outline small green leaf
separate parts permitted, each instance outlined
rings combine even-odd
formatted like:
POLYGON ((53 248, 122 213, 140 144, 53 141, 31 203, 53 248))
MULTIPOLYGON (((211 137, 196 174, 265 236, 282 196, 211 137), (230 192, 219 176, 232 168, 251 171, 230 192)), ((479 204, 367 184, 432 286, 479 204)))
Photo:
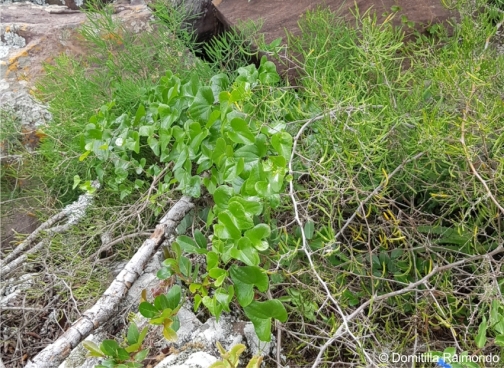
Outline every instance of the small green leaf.
POLYGON ((271 337, 271 317, 283 322, 287 321, 287 313, 282 303, 277 300, 269 300, 264 302, 260 302, 254 301, 244 308, 245 315, 253 322, 256 333, 261 341, 270 341, 271 337))
POLYGON ((127 340, 130 345, 137 343, 139 338, 139 332, 137 326, 134 322, 132 322, 129 327, 127 333, 127 340))
POLYGON ((221 137, 219 138, 218 138, 215 144, 215 147, 212 155, 211 158, 215 163, 219 167, 222 161, 226 156, 227 145, 225 140, 221 137))
POLYGON ((136 125, 140 122, 141 118, 145 116, 145 107, 142 105, 144 104, 140 104, 137 110, 134 121, 134 125, 136 125))
POLYGON ((230 274, 233 282, 254 285, 262 292, 266 292, 269 286, 269 282, 268 277, 264 270, 260 267, 252 266, 237 266, 233 265, 230 269, 230 274))
POLYGON ((163 267, 157 272, 156 276, 161 280, 164 280, 172 276, 173 274, 172 269, 167 267, 163 267))
POLYGON ((231 249, 231 255, 232 257, 241 261, 249 266, 258 266, 260 262, 260 258, 256 248, 254 248, 250 240, 245 237, 241 237, 238 241, 235 248, 231 249))
POLYGON ((219 263, 219 258, 218 254, 212 251, 206 254, 207 268, 208 272, 209 271, 215 267, 217 267, 219 263))
POLYGON ((139 352, 134 356, 134 360, 137 362, 143 362, 143 360, 145 360, 149 352, 149 349, 144 349, 139 352))
POLYGON ((276 151, 288 161, 290 160, 292 149, 293 140, 291 135, 283 130, 282 132, 276 133, 271 137, 271 144, 276 151))
POLYGON ((234 219, 235 223, 240 230, 246 230, 252 228, 254 225, 252 217, 239 202, 234 201, 229 203, 228 209, 234 219))
POLYGON ((159 312, 153 305, 148 302, 142 302, 139 306, 139 311, 141 314, 143 316, 147 318, 152 318, 156 316, 159 312))
POLYGON ((225 239, 229 238, 237 240, 241 237, 241 232, 233 220, 234 216, 228 211, 224 211, 219 213, 218 217, 219 223, 223 226, 226 233, 222 233, 217 236, 225 239))
POLYGON ((196 312, 201 304, 202 300, 202 298, 200 294, 198 294, 194 295, 193 311, 196 312))
POLYGON ((148 331, 148 327, 144 327, 140 333, 138 338, 137 343, 141 345, 143 342, 146 336, 148 331))
POLYGON ((306 239, 310 240, 311 239, 313 238, 314 232, 314 222, 312 221, 307 221, 304 226, 304 231, 306 239))
POLYGON ((232 202, 236 202, 240 203, 243 207, 246 213, 250 216, 257 216, 261 215, 263 210, 262 201, 257 197, 252 197, 232 196, 228 201, 230 205, 232 202))
POLYGON ((178 263, 180 271, 184 276, 189 277, 191 276, 192 270, 192 264, 189 258, 183 256, 179 258, 178 263))
POLYGON ((230 269, 230 275, 232 280, 235 285, 236 294, 238 301, 242 307, 246 306, 252 302, 254 294, 253 291, 254 284, 260 291, 264 292, 268 289, 269 283, 268 277, 262 268, 254 266, 241 266, 241 267, 233 265, 230 269))
POLYGON ((105 356, 98 346, 93 342, 91 341, 85 341, 87 340, 83 341, 83 347, 88 350, 92 353, 94 357, 105 357, 105 356))
POLYGON ((253 301, 249 306, 243 308, 247 316, 264 319, 269 318, 274 318, 282 322, 286 322, 288 317, 287 313, 285 308, 281 302, 275 299, 269 300, 262 302, 253 301))
POLYGON ((159 310, 163 310, 167 308, 169 308, 169 306, 167 298, 165 295, 157 295, 154 301, 154 306, 159 310))
MULTIPOLYGON (((240 158, 236 160, 233 158, 230 158, 226 159, 224 168, 223 173, 223 177, 225 182, 230 183, 236 180, 239 175, 241 174, 244 169, 245 163, 243 158, 240 158)), ((232 156, 232 151, 231 154, 232 156)))
POLYGON ((253 317, 255 316, 250 316, 246 314, 247 316, 253 324, 254 325, 254 329, 258 337, 261 341, 267 342, 271 341, 271 318, 264 319, 253 317))
POLYGON ((198 246, 203 249, 206 249, 207 247, 207 240, 206 238, 200 230, 196 230, 194 233, 194 237, 198 246))
POLYGON ((145 125, 140 127, 138 132, 139 136, 148 137, 153 136, 156 128, 154 125, 145 125))
POLYGON ((486 317, 483 317, 483 320, 480 324, 478 329, 478 333, 475 338, 476 345, 478 349, 482 349, 485 345, 487 340, 486 334, 487 330, 487 322, 486 317))
POLYGON ((117 350, 117 359, 120 360, 124 361, 129 359, 130 357, 129 353, 123 348, 121 347, 120 346, 117 350))
POLYGON ((73 190, 80 184, 81 180, 79 175, 75 175, 73 179, 74 181, 72 188, 73 190))
POLYGON ((276 67, 274 63, 270 61, 267 61, 267 56, 262 56, 259 69, 259 79, 263 84, 268 85, 272 85, 277 83, 280 81, 280 77, 276 71, 276 67))
POLYGON ((217 100, 221 92, 226 90, 229 86, 230 82, 228 77, 225 73, 221 73, 214 76, 210 79, 211 87, 212 90, 214 95, 214 99, 217 100))
POLYGON ((224 210, 228 208, 229 202, 231 198, 233 195, 233 189, 227 185, 223 185, 218 187, 215 191, 213 195, 213 197, 215 204, 219 209, 224 210))
POLYGON ((494 340, 495 344, 499 346, 504 347, 504 335, 497 335, 494 340))
MULTIPOLYGON (((82 154, 79 158, 79 161, 82 161, 86 159, 92 151, 88 150, 82 154)), ((74 187, 73 189, 75 189, 74 187)))
POLYGON ((218 302, 216 298, 211 298, 207 296, 205 296, 202 301, 205 306, 213 316, 215 316, 218 321, 219 319, 223 309, 222 305, 218 302))
POLYGON ((158 156, 160 155, 160 146, 159 141, 155 138, 151 136, 147 138, 147 142, 149 146, 152 150, 155 155, 158 156))
POLYGON ((257 250, 262 251, 268 249, 269 245, 266 241, 263 241, 263 239, 269 237, 271 233, 270 227, 265 224, 258 224, 252 229, 246 231, 245 236, 250 240, 252 244, 257 250))
POLYGON ((105 340, 101 343, 100 348, 100 349, 106 356, 117 358, 118 351, 119 347, 118 343, 114 340, 105 340))
POLYGON ((168 302, 168 308, 170 308, 174 310, 179 306, 181 299, 181 287, 178 285, 174 285, 168 292, 166 295, 168 302))
POLYGON ((187 236, 183 235, 177 237, 177 242, 184 251, 188 253, 197 253, 199 247, 197 243, 191 238, 187 236))

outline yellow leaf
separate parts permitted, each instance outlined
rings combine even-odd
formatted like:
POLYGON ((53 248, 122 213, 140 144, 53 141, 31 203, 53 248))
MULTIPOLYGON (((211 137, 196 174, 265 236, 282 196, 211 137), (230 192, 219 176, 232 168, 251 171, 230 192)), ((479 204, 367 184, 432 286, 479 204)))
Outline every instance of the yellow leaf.
POLYGON ((163 335, 165 339, 171 342, 176 342, 177 340, 177 336, 176 332, 172 329, 168 327, 165 327, 163 330, 163 335))

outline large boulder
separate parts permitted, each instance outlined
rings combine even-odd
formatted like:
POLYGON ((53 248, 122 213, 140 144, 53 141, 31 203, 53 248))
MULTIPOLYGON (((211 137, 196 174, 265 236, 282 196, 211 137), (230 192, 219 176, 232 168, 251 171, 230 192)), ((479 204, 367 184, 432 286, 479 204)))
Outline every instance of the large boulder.
POLYGON ((398 12, 392 21, 396 25, 401 25, 404 18, 420 27, 425 28, 432 24, 444 22, 455 16, 456 12, 446 9, 442 4, 442 0, 422 0, 403 2, 397 2, 397 0, 357 0, 353 1, 335 0, 300 0, 296 1, 286 0, 251 0, 247 1, 225 0, 213 0, 214 4, 225 19, 233 26, 241 21, 248 20, 263 21, 261 32, 265 34, 265 42, 270 42, 279 37, 285 38, 285 30, 295 34, 299 31, 298 24, 299 19, 307 10, 314 10, 321 6, 326 7, 350 19, 353 17, 352 13, 357 7, 362 15, 365 11, 375 12, 380 20, 385 19, 384 14, 389 14, 393 11, 398 12))

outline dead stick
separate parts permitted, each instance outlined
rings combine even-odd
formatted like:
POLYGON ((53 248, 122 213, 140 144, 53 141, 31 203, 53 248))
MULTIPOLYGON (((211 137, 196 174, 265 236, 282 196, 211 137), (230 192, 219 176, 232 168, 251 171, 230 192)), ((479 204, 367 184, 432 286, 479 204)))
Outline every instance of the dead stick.
POLYGON ((94 330, 110 319, 115 313, 118 305, 134 282, 143 272, 145 266, 159 246, 168 235, 174 232, 179 223, 194 206, 190 197, 184 196, 174 205, 156 228, 153 234, 142 245, 94 306, 89 309, 62 335, 56 341, 45 348, 27 364, 25 368, 42 368, 57 367, 70 353, 74 348, 94 330))

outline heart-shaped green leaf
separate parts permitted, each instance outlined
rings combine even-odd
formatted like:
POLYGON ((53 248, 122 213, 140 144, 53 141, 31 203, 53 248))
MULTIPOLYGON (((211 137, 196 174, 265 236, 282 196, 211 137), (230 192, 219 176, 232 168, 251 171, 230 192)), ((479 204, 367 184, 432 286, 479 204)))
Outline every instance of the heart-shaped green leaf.
POLYGON ((254 301, 244 308, 245 315, 253 322, 257 336, 263 341, 270 341, 271 337, 271 319, 274 318, 282 322, 287 321, 287 313, 282 303, 277 300, 269 300, 264 302, 260 302, 254 301))
POLYGON ((284 131, 273 134, 271 138, 271 144, 276 151, 288 161, 290 160, 292 149, 293 140, 292 136, 288 133, 284 131))
POLYGON ((258 253, 248 238, 242 237, 238 241, 235 247, 231 250, 231 255, 232 257, 241 261, 249 266, 257 266, 260 262, 260 258, 258 253))
POLYGON ((235 222, 236 221, 234 217, 231 213, 231 212, 226 210, 220 213, 219 212, 218 218, 219 222, 225 229, 231 239, 233 239, 237 240, 241 238, 241 232, 239 228, 235 222))
POLYGON ((264 292, 268 289, 269 281, 265 272, 262 268, 254 266, 237 266, 233 265, 230 269, 230 275, 235 287, 236 294, 238 301, 242 307, 249 305, 252 301, 254 296, 253 290, 253 286, 256 286, 260 291, 264 292))
POLYGON ((262 56, 258 73, 259 71, 259 79, 263 84, 268 85, 272 85, 277 83, 280 81, 280 77, 276 70, 276 67, 274 63, 270 61, 268 61, 266 56, 262 56))
POLYGON ((247 144, 253 144, 255 140, 255 136, 250 130, 247 123, 244 119, 238 118, 233 118, 230 123, 232 130, 228 132, 228 135, 231 140, 236 143, 247 144))
POLYGON ((266 250, 269 246, 267 242, 262 239, 269 237, 271 233, 271 230, 269 226, 265 224, 258 224, 252 229, 246 231, 245 236, 250 240, 252 244, 257 250, 262 251, 266 250))
POLYGON ((201 121, 206 123, 210 116, 214 102, 214 97, 212 89, 209 87, 200 87, 194 99, 194 100, 189 109, 189 113, 193 119, 201 121))
POLYGON ((246 230, 252 228, 254 225, 252 217, 252 214, 247 212, 244 207, 240 202, 236 201, 229 202, 228 210, 232 214, 234 222, 240 230, 246 230))
POLYGON ((274 318, 282 322, 286 322, 288 316, 284 306, 279 300, 274 299, 272 300, 268 300, 263 302, 259 302, 255 301, 245 308, 244 309, 245 313, 256 318, 266 319, 267 318, 274 318))

